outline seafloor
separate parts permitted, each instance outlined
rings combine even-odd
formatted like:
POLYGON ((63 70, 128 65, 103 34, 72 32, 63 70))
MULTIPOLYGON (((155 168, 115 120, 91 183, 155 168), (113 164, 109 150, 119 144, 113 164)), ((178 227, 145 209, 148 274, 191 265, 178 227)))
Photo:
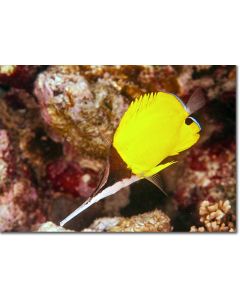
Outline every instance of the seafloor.
POLYGON ((214 66, 203 66, 0 66, 0 232, 73 232, 231 232, 236 232, 236 66, 214 66), (162 91, 174 93, 185 102, 197 87, 201 87, 205 93, 208 104, 194 115, 203 127, 201 137, 197 144, 180 155, 177 163, 162 172, 162 184, 167 196, 148 181, 143 180, 94 205, 66 225, 63 229, 58 223, 88 198, 96 189, 107 155, 108 141, 112 136, 123 114, 132 100, 143 93, 162 91))

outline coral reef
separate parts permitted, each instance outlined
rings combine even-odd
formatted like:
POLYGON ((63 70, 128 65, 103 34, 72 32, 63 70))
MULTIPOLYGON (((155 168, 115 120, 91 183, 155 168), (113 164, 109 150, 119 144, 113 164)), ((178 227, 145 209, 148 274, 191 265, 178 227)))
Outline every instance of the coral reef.
POLYGON ((72 230, 68 230, 60 226, 55 225, 53 222, 47 222, 42 224, 37 228, 36 232, 44 232, 42 233, 47 232, 75 232, 72 230))
POLYGON ((205 200, 205 201, 201 202, 199 209, 200 221, 203 225, 204 226, 199 227, 193 226, 190 228, 190 232, 234 232, 235 230, 235 222, 236 218, 234 214, 232 213, 231 208, 230 201, 228 200, 223 201, 223 200, 213 203, 209 203, 211 202, 205 200))
POLYGON ((31 90, 33 85, 33 83, 36 77, 38 72, 44 68, 41 66, 33 65, 35 66, 19 65, 0 65, 0 84, 17 88, 31 90))
POLYGON ((17 152, 9 137, 10 135, 7 130, 1 129, 0 132, 0 231, 28 231, 33 224, 44 222, 45 218, 39 200, 37 191, 32 182, 28 166, 22 161, 17 161, 17 152))
POLYGON ((88 228, 82 231, 85 232, 170 232, 172 229, 170 222, 170 218, 160 210, 156 210, 142 214, 128 218, 119 217, 109 218, 104 218, 95 220, 93 224, 88 228))
POLYGON ((180 66, 180 72, 177 80, 180 87, 179 93, 183 96, 190 95, 193 90, 197 87, 202 87, 207 93, 208 98, 210 101, 215 99, 225 92, 233 92, 236 88, 236 70, 235 66, 213 66, 207 65, 205 66, 180 66))
POLYGON ((7 179, 7 177, 10 172, 11 155, 10 152, 10 143, 8 135, 6 130, 0 130, 0 187, 1 189, 4 185, 7 179))
POLYGON ((105 159, 114 131, 127 107, 125 103, 124 98, 107 80, 100 79, 95 83, 90 84, 79 72, 76 68, 52 67, 39 75, 35 85, 35 94, 39 102, 41 111, 44 121, 48 124, 52 134, 51 136, 56 140, 69 143, 84 156, 99 159, 105 159))
MULTIPOLYGON (((163 188, 167 193, 167 197, 149 182, 144 180, 96 204, 66 226, 73 231, 159 231, 194 231, 235 231, 236 194, 236 66, 0 66, 0 231, 36 231, 44 222, 52 222, 57 225, 65 216, 79 206, 95 190, 100 178, 115 129, 128 106, 135 97, 147 92, 165 91, 175 94, 186 102, 195 87, 203 87, 207 98, 207 106, 195 115, 203 128, 200 141, 191 149, 182 154, 178 163, 162 172, 163 188), (199 222, 199 209, 204 203, 207 211, 218 205, 216 218, 206 220, 209 213, 202 215, 199 222), (227 204, 231 205, 231 210, 226 211, 227 204)), ((47 223, 43 230, 58 231, 53 224, 47 223)))
POLYGON ((91 169, 86 168, 82 168, 77 162, 72 161, 68 162, 62 159, 61 160, 55 161, 47 165, 47 177, 52 184, 53 188, 57 191, 62 191, 71 194, 76 197, 79 196, 84 198, 88 198, 95 190, 99 181, 98 177, 98 173, 91 169))
POLYGON ((35 188, 31 186, 31 184, 29 180, 22 179, 11 185, 9 189, 0 196, 0 232, 5 231, 29 231, 33 225, 41 223, 46 220, 44 215, 39 206, 38 196, 35 188))
POLYGON ((233 203, 235 202, 236 194, 236 146, 235 141, 230 139, 231 140, 219 141, 194 148, 189 151, 183 163, 185 168, 181 177, 177 181, 177 187, 174 198, 177 205, 183 207, 187 207, 195 202, 197 204, 205 199, 211 202, 223 199, 228 199, 233 203))

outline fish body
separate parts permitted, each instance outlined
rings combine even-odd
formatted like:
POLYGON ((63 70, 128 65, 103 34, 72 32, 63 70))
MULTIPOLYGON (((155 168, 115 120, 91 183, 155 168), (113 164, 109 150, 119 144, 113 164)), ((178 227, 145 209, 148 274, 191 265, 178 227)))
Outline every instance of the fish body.
POLYGON ((160 163, 169 156, 175 156, 180 152, 192 146, 199 138, 200 125, 195 120, 188 126, 185 121, 189 116, 189 112, 187 108, 175 95, 160 92, 155 94, 146 94, 133 102, 123 117, 115 133, 113 141, 113 145, 119 154, 126 163, 128 167, 135 174, 141 177, 145 177, 152 176, 173 163, 174 162, 160 163))
POLYGON ((177 96, 172 94, 161 92, 143 95, 132 102, 128 109, 123 116, 114 135, 113 140, 109 153, 109 158, 100 183, 93 196, 91 197, 76 210, 59 224, 63 225, 91 205, 129 185, 141 179, 146 178, 158 186, 157 179, 157 174, 162 170, 176 162, 175 160, 165 161, 170 158, 191 147, 197 142, 200 136, 200 126, 196 120, 189 116, 204 105, 205 101, 201 90, 196 90, 186 106, 177 96), (186 122, 188 118, 190 122, 186 122))

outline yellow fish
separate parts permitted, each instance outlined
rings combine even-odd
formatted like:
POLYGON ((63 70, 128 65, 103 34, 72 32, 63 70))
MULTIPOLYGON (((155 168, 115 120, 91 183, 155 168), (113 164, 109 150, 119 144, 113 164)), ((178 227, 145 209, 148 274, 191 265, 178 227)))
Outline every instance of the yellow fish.
POLYGON ((114 135, 112 146, 110 152, 110 157, 100 183, 94 195, 90 198, 60 223, 61 227, 62 226, 88 207, 104 198, 137 181, 144 178, 148 179, 159 187, 157 173, 174 163, 174 160, 164 162, 169 157, 174 156, 194 145, 200 137, 199 133, 201 129, 197 121, 193 118, 189 116, 202 107, 206 103, 201 89, 197 89, 193 94, 186 105, 176 96, 172 94, 161 92, 143 95, 132 102, 128 109, 123 116, 114 135), (112 172, 116 172, 117 167, 120 171, 113 184, 109 179, 112 172), (116 168, 116 159, 120 162, 116 168), (106 189, 102 189, 105 185, 106 189))

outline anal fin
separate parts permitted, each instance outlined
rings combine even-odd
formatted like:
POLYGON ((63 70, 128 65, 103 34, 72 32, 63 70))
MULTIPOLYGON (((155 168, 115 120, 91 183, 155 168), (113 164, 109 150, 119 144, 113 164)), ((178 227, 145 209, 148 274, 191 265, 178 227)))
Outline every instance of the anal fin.
POLYGON ((165 196, 168 196, 166 192, 163 189, 161 185, 162 185, 162 182, 161 175, 162 174, 159 173, 155 174, 151 176, 146 178, 146 179, 152 183, 162 191, 165 196))

